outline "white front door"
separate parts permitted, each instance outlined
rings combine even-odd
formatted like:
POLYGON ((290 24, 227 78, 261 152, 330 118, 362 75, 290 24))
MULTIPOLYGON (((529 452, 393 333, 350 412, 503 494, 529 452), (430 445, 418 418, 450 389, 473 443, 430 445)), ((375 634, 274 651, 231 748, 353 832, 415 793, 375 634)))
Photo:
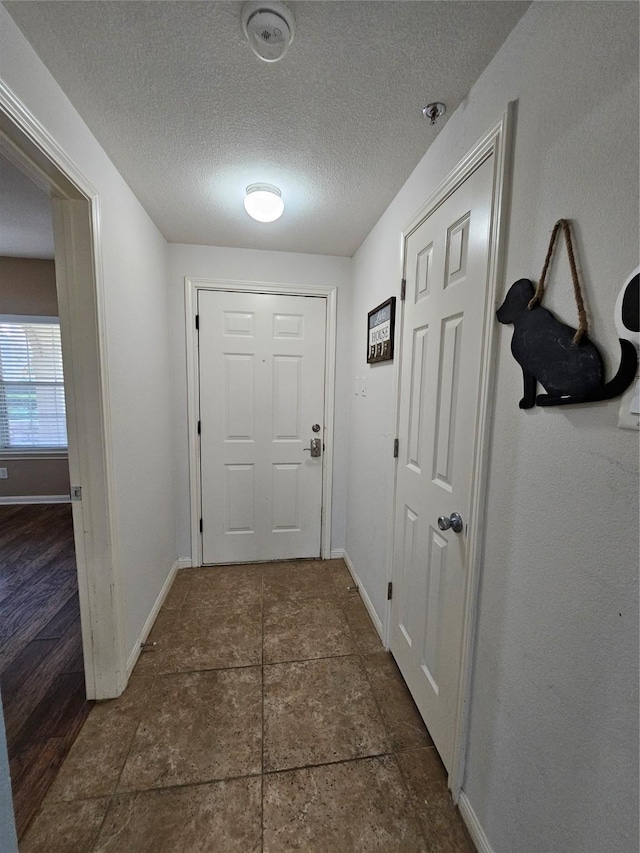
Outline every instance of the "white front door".
POLYGON ((494 156, 490 156, 407 237, 405 248, 406 299, 403 318, 397 493, 395 513, 391 649, 446 767, 451 771, 460 678, 467 568, 467 532, 480 384, 481 349, 488 267, 494 156), (438 517, 450 518, 455 511, 464 521, 460 532, 439 529, 438 517))
POLYGON ((204 564, 320 557, 321 543, 322 457, 310 453, 311 440, 317 438, 321 452, 324 438, 325 348, 326 298, 198 290, 202 517, 202 551, 204 564))

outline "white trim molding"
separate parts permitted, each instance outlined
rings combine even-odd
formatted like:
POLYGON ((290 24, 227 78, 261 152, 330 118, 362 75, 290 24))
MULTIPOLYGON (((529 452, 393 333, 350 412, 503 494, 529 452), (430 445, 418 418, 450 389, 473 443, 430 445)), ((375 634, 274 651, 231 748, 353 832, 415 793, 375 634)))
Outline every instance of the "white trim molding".
POLYGON ((142 651, 142 646, 146 641, 152 629, 161 608, 172 585, 179 567, 180 560, 176 560, 173 564, 171 569, 156 600, 137 640, 129 654, 127 664, 127 682, 142 651))
POLYGON ((381 620, 375 610, 367 592, 362 583, 351 559, 345 549, 343 553, 343 559, 354 581, 358 588, 358 591, 384 647, 388 650, 388 645, 385 640, 385 630, 381 620))
MULTIPOLYGON (((401 233, 400 279, 404 277, 406 239, 427 217, 462 185, 472 172, 489 159, 493 159, 493 178, 487 277, 484 308, 477 428, 473 453, 466 584, 464 595, 463 630, 457 705, 454 711, 455 723, 453 754, 449 783, 454 801, 459 802, 466 760, 477 609, 483 549, 489 442, 492 416, 496 337, 494 317, 504 271, 514 123, 517 103, 511 102, 504 113, 451 172, 447 175, 434 192, 411 218, 401 233)), ((401 357, 397 357, 394 368, 394 383, 396 390, 396 436, 399 423, 401 389, 400 385, 401 357)), ((391 531, 388 559, 388 582, 393 578, 394 528, 390 519, 391 531)), ((390 638, 392 611, 392 602, 388 602, 385 615, 387 646, 390 638)), ((398 352, 402 353, 402 333, 405 304, 400 303, 399 319, 398 352)), ((393 460, 393 515, 397 497, 397 460, 393 460)))
POLYGON ((191 558, 178 558, 178 569, 192 568, 192 562, 191 558))
POLYGON ((345 551, 343 547, 338 549, 332 549, 330 552, 330 559, 337 559, 344 558, 345 551))
POLYGON ((71 503, 70 495, 35 495, 13 496, 0 496, 0 505, 54 504, 65 503, 71 503))
POLYGON ((294 296, 310 296, 323 297, 327 299, 325 365, 324 437, 325 449, 322 457, 323 473, 322 504, 321 559, 328 559, 331 553, 332 490, 334 443, 335 368, 337 323, 337 286, 305 285, 294 283, 271 283, 252 281, 185 277, 185 308, 189 466, 191 519, 191 558, 193 567, 202 565, 202 539, 199 527, 201 515, 200 447, 197 437, 197 426, 199 418, 199 394, 198 347, 195 320, 197 309, 197 295, 199 290, 222 290, 249 293, 267 293, 294 296))
POLYGON ((463 790, 460 794, 458 806, 461 815, 472 839, 477 849, 478 853, 495 853, 475 812, 472 807, 468 798, 463 790))

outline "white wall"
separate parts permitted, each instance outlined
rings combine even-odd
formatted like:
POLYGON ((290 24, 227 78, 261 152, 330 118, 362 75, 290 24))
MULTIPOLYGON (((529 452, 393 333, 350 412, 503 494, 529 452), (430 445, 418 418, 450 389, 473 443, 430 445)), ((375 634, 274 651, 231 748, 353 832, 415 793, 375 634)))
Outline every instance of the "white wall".
MULTIPOLYGON (((520 412, 521 373, 510 353, 511 327, 500 327, 487 525, 465 791, 496 853, 630 853, 638 850, 637 754, 638 550, 638 433, 616 429, 619 402, 520 412)), ((607 356, 608 377, 618 367, 619 351, 613 317, 614 300, 625 278, 638 264, 638 17, 637 4, 544 2, 533 4, 354 257, 352 324, 358 330, 368 310, 400 288, 400 230, 431 192, 513 100, 519 101, 506 281, 539 276, 551 228, 560 216, 573 219, 594 336, 607 356)), ((346 549, 380 617, 384 620, 391 485, 389 463, 394 424, 392 370, 390 365, 367 368, 361 340, 354 336, 350 374, 369 377, 367 398, 351 396, 346 549)), ((552 279, 547 305, 571 323, 576 313, 565 254, 552 279)))
POLYGON ((184 277, 333 286, 338 288, 337 309, 336 396, 335 407, 332 524, 332 549, 344 548, 346 503, 348 377, 346 369, 349 340, 351 258, 192 245, 170 244, 169 251, 171 341, 174 394, 174 442, 176 457, 176 509, 179 556, 185 559, 190 558, 191 546, 190 539, 187 411, 184 289, 184 277))
POLYGON ((125 624, 127 649, 132 649, 176 557, 175 546, 173 494, 167 303, 166 242, 53 78, 28 44, 4 8, 0 7, 0 76, 52 136, 100 194, 110 403, 111 403, 117 527, 117 554, 122 570, 126 617, 125 624))

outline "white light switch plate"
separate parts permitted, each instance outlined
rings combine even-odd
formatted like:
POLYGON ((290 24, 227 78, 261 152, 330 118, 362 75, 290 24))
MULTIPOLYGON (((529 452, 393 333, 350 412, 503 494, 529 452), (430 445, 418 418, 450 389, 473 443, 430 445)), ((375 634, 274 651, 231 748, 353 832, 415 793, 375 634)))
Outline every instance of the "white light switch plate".
POLYGON ((635 380, 625 392, 622 397, 620 405, 618 421, 618 427, 623 429, 640 430, 640 376, 636 376, 635 380))

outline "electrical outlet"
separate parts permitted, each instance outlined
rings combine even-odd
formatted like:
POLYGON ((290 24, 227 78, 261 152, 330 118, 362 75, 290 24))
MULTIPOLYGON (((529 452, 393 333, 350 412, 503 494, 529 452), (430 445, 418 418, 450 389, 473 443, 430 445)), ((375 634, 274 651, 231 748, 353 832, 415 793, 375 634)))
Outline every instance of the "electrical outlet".
POLYGON ((8 479, 8 469, 5 467, 0 467, 0 479, 8 479))

